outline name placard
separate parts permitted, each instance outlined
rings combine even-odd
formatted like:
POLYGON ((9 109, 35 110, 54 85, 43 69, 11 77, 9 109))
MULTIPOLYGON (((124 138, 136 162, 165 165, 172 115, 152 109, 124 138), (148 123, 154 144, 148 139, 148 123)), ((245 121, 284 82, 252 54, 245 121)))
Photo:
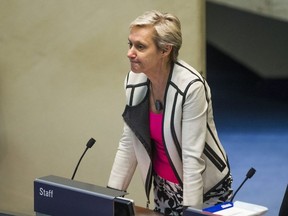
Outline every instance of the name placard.
POLYGON ((34 181, 34 211, 40 215, 62 216, 65 215, 73 216, 86 215, 88 216, 93 215, 114 216, 114 200, 116 197, 120 197, 127 194, 127 193, 103 187, 81 182, 68 179, 52 175, 39 178, 34 181))

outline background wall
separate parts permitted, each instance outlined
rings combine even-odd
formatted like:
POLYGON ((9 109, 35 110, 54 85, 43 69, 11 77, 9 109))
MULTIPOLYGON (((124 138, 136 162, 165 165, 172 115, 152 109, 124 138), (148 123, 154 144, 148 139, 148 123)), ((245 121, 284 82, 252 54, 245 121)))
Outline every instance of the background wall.
MULTIPOLYGON (((91 183, 102 186, 106 185, 122 129, 122 120, 121 115, 124 108, 123 79, 130 68, 126 56, 127 48, 128 26, 131 21, 146 10, 157 9, 170 12, 176 14, 182 22, 184 44, 179 56, 199 70, 205 72, 205 67, 204 3, 200 0, 195 1, 185 0, 179 5, 178 1, 139 1, 125 0, 121 1, 69 0, 31 0, 27 1, 7 0, 0 0, 0 211, 21 213, 27 215, 33 215, 33 179, 51 174, 71 178, 75 166, 85 147, 86 143, 92 136, 98 141, 88 153, 81 164, 75 180, 91 183)), ((129 197, 135 200, 136 205, 144 206, 146 201, 141 181, 137 172, 129 189, 129 197)))
POLYGON ((248 0, 232 0, 234 1, 228 0, 206 0, 209 2, 213 2, 242 10, 260 15, 267 17, 278 19, 285 21, 288 21, 288 15, 287 13, 288 9, 288 5, 286 0, 252 0, 254 1, 248 0))
POLYGON ((256 0, 252 1, 244 0, 237 0, 233 1, 223 0, 207 0, 207 41, 239 62, 246 66, 265 79, 288 79, 288 64, 287 60, 288 56, 287 50, 288 46, 287 36, 288 38, 288 1, 280 0, 256 0))

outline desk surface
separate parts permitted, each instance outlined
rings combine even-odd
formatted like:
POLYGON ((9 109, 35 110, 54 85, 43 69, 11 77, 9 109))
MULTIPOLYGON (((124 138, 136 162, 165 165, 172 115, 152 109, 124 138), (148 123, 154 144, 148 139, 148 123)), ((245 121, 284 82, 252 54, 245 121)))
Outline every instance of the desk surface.
POLYGON ((155 212, 152 210, 145 208, 137 206, 135 207, 136 215, 137 216, 163 216, 162 214, 155 212))

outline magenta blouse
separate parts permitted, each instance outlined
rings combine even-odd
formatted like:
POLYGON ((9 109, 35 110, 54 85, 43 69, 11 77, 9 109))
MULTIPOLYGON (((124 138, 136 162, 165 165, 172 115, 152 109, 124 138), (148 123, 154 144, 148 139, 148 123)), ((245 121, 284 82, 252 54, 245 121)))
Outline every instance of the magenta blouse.
POLYGON ((151 138, 154 142, 155 143, 153 159, 153 167, 156 174, 165 179, 171 182, 175 183, 179 183, 170 165, 165 149, 163 142, 162 135, 162 130, 163 124, 162 126, 163 114, 161 113, 157 114, 150 111, 150 132, 151 138))

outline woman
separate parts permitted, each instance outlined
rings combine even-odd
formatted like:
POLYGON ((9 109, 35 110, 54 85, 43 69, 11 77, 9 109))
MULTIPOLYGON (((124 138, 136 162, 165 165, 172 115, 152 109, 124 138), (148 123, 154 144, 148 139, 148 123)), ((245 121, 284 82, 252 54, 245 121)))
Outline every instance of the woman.
POLYGON ((193 68, 186 63, 177 59, 182 40, 180 22, 177 17, 167 13, 161 13, 157 11, 148 11, 131 23, 128 40, 129 48, 127 55, 130 61, 131 69, 125 80, 125 87, 127 103, 123 116, 124 120, 124 130, 115 159, 108 184, 109 187, 121 190, 127 189, 138 164, 145 187, 148 203, 151 186, 153 180, 155 211, 168 215, 181 215, 184 207, 190 206, 196 208, 201 209, 227 200, 232 195, 231 184, 232 180, 227 157, 225 151, 218 138, 213 118, 210 89, 204 78, 193 68))

